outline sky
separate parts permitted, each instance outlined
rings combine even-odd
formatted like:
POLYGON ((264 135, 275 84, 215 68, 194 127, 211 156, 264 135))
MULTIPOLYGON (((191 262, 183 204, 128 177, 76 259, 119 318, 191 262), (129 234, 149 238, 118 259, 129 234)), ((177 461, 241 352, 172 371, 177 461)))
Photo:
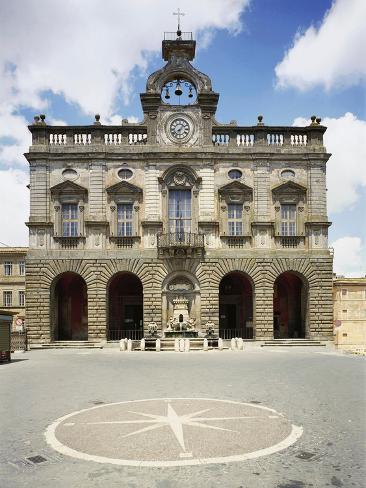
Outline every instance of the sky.
POLYGON ((172 0, 84 0, 13 0, 0 2, 0 242, 7 245, 27 245, 28 233, 24 223, 29 217, 28 163, 23 155, 30 143, 30 136, 27 127, 35 114, 45 113, 49 124, 91 124, 96 113, 100 113, 103 123, 120 124, 123 117, 135 122, 143 118, 138 94, 145 91, 146 76, 162 66, 161 43, 164 31, 176 31, 176 18, 172 14, 179 6, 186 14, 182 19, 182 30, 193 32, 198 45, 194 65, 211 77, 214 90, 221 94, 216 119, 222 123, 236 120, 239 125, 254 125, 260 113, 267 125, 308 125, 311 114, 317 115, 328 128, 325 137, 325 145, 332 156, 328 162, 327 179, 329 220, 334 223, 330 228, 330 245, 335 251, 334 269, 337 274, 352 276, 366 276, 366 57, 365 0, 187 0, 183 3, 172 0))

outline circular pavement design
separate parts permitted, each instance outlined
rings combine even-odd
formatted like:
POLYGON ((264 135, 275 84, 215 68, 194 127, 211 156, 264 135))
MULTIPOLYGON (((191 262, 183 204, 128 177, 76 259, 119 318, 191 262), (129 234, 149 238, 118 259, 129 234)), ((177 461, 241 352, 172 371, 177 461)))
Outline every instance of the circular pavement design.
POLYGON ((139 466, 178 466, 241 461, 275 453, 288 447, 299 439, 303 431, 302 427, 294 426, 281 414, 272 409, 262 406, 225 400, 209 399, 165 398, 130 401, 102 405, 71 413, 58 419, 48 427, 45 434, 47 442, 60 453, 84 460, 122 465, 139 466))

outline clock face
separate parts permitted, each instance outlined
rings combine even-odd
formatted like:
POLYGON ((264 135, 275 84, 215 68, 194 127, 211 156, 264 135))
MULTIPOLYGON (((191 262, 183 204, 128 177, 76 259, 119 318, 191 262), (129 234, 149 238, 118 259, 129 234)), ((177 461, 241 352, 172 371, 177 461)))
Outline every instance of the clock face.
POLYGON ((187 137, 190 131, 190 125, 185 119, 181 118, 176 118, 171 122, 170 127, 170 132, 171 136, 177 140, 181 140, 187 137))

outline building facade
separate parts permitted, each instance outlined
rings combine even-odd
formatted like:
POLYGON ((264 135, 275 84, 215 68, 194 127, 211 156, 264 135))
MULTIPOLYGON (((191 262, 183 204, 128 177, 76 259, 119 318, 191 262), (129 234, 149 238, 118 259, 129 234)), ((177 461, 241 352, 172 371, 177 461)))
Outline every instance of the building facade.
POLYGON ((360 350, 366 353, 366 277, 352 278, 348 278, 337 276, 334 279, 333 295, 334 299, 334 325, 335 345, 339 348, 346 350, 360 350))
POLYGON ((44 116, 36 117, 30 128, 33 142, 27 156, 30 167, 30 185, 29 252, 27 260, 27 320, 30 345, 62 340, 114 341, 123 337, 139 338, 146 334, 149 324, 155 324, 162 335, 172 322, 190 320, 197 331, 204 333, 208 324, 223 338, 240 336, 246 339, 287 338, 331 339, 333 331, 332 296, 332 258, 327 243, 328 225, 326 202, 326 163, 329 157, 323 144, 324 126, 314 116, 307 127, 266 126, 260 115, 256 124, 246 127, 216 122, 215 116, 219 95, 213 90, 210 78, 192 66, 196 44, 190 33, 166 34, 161 48, 165 65, 147 78, 146 92, 140 95, 144 118, 141 123, 133 124, 123 119, 120 126, 101 126, 99 114, 90 126, 48 126, 44 116))
POLYGON ((5 312, 11 312, 13 316, 12 331, 23 330, 25 315, 25 267, 26 255, 28 248, 22 247, 0 247, 0 308, 5 312))

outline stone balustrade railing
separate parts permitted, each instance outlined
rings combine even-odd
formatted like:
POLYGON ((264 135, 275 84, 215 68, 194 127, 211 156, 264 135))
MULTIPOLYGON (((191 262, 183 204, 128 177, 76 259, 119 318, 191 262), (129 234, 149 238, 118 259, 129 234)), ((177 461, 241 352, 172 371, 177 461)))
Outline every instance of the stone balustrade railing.
MULTIPOLYGON (((28 127, 32 134, 32 145, 64 146, 84 146, 95 145, 114 146, 155 144, 157 140, 149 141, 147 125, 139 124, 123 124, 119 126, 109 126, 97 124, 86 126, 48 126, 43 119, 42 123, 38 121, 28 127)), ((213 146, 248 148, 259 146, 303 148, 310 146, 323 146, 323 135, 327 128, 319 123, 313 122, 308 127, 291 127, 267 126, 260 124, 248 127, 237 126, 233 124, 227 125, 217 125, 212 127, 212 142, 213 146)))
POLYGON ((318 124, 314 124, 307 127, 292 127, 254 126, 250 127, 228 126, 214 126, 212 133, 212 145, 217 146, 252 147, 259 145, 263 146, 280 147, 287 146, 294 147, 317 146, 323 146, 323 135, 327 128, 318 124))
POLYGON ((145 145, 147 142, 147 127, 142 125, 136 126, 103 126, 99 125, 91 126, 51 126, 39 124, 28 126, 32 134, 32 145, 39 145, 62 146, 78 146, 101 145, 109 146, 134 145, 145 145))

